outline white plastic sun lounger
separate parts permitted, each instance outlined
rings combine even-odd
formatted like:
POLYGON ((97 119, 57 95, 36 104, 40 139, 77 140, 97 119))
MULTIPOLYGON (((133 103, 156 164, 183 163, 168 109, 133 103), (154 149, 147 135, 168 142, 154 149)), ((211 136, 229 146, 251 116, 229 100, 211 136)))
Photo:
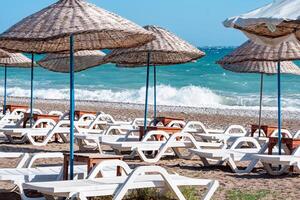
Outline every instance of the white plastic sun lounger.
POLYGON ((132 141, 137 141, 139 140, 139 136, 135 134, 139 132, 139 131, 131 125, 108 125, 106 129, 99 133, 94 133, 88 130, 80 130, 80 132, 76 133, 75 132, 75 137, 79 146, 80 149, 86 149, 87 147, 95 149, 95 150, 98 149, 100 153, 103 153, 101 147, 102 143, 107 141, 111 142, 132 141))
POLYGON ((127 164, 122 161, 104 161, 95 167, 88 178, 84 180, 63 181, 31 183, 24 184, 24 188, 35 190, 47 195, 59 197, 65 197, 71 199, 87 200, 87 198, 92 197, 105 196, 112 195, 114 200, 121 200, 126 195, 128 191, 133 189, 152 188, 164 189, 168 188, 175 194, 178 199, 183 200, 185 199, 178 186, 204 186, 209 188, 202 199, 209 200, 217 189, 219 185, 218 181, 203 179, 190 178, 174 174, 170 174, 163 168, 156 166, 147 166, 139 167, 133 170, 130 169, 127 164), (111 177, 95 178, 95 174, 104 166, 113 166, 111 165, 120 166, 126 174, 118 177, 111 177))
POLYGON ((131 152, 130 157, 137 155, 144 161, 150 163, 154 163, 159 161, 163 156, 170 155, 170 151, 178 157, 180 158, 189 159, 191 158, 191 154, 185 155, 179 149, 187 149, 193 147, 197 149, 204 148, 223 148, 224 145, 221 143, 212 143, 200 142, 196 141, 194 137, 191 134, 182 132, 176 133, 170 136, 166 133, 162 131, 149 131, 141 141, 102 141, 103 144, 108 145, 118 154, 124 151, 128 151, 131 152), (157 151, 156 155, 152 158, 147 157, 147 151, 157 151), (163 141, 157 141, 153 138, 157 135, 163 136, 167 139, 163 141))
POLYGON ((245 128, 243 126, 239 125, 231 125, 229 126, 225 129, 210 129, 205 126, 202 122, 198 121, 190 121, 185 124, 184 125, 182 121, 180 121, 174 120, 176 121, 172 121, 167 125, 170 126, 179 125, 183 126, 183 132, 195 133, 214 134, 223 134, 238 133, 242 133, 246 134, 247 132, 245 128))
MULTIPOLYGON (((135 128, 138 128, 138 126, 142 126, 144 123, 144 118, 135 118, 134 120, 130 121, 118 121, 114 119, 111 115, 103 113, 101 113, 97 115, 95 119, 91 124, 92 128, 93 127, 100 123, 101 125, 104 122, 109 125, 130 125, 135 128)), ((150 122, 150 119, 147 119, 147 124, 151 123, 150 122)))
POLYGON ((202 161, 205 165, 209 165, 209 159, 216 161, 218 165, 224 162, 229 165, 233 172, 238 173, 250 173, 258 162, 258 159, 254 159, 253 156, 254 154, 263 153, 267 150, 268 144, 267 142, 261 145, 259 143, 255 138, 249 137, 240 137, 235 141, 229 149, 208 149, 210 150, 204 149, 189 149, 190 152, 200 157, 202 161), (244 161, 248 161, 250 162, 245 169, 238 169, 237 163, 244 161), (247 147, 244 147, 245 144, 247 144, 247 147))
MULTIPOLYGON (((258 154, 254 154, 252 157, 255 159, 257 159, 262 163, 268 174, 273 175, 281 175, 285 173, 287 173, 290 168, 290 167, 294 167, 298 168, 299 171, 300 169, 300 147, 298 147, 294 152, 290 152, 283 144, 283 152, 281 152, 286 154, 282 155, 276 155, 258 154)), ((291 137, 295 138, 299 138, 300 134, 299 130, 296 134, 292 136, 292 135, 288 130, 282 129, 281 133, 285 134, 285 137, 291 138, 291 137)), ((271 137, 277 137, 278 135, 278 130, 276 130, 272 133, 271 137)))
MULTIPOLYGON (((4 154, 0 154, 0 158, 10 158, 22 156, 22 158, 18 164, 17 168, 0 168, 0 181, 10 182, 16 186, 12 190, 18 189, 22 200, 36 200, 40 198, 33 198, 27 197, 24 191, 23 184, 27 182, 36 182, 53 181, 62 180, 63 174, 63 170, 62 166, 41 166, 33 167, 34 163, 39 159, 52 158, 63 158, 63 153, 36 153, 32 154, 24 153, 9 153, 6 157, 4 154)), ((87 165, 74 165, 74 171, 75 177, 79 178, 83 178, 87 177, 87 165)), ((111 176, 115 176, 116 168, 111 166, 104 166, 100 171, 101 175, 107 177, 111 176)))
POLYGON ((32 128, 4 128, 0 130, 6 135, 6 136, 11 143, 24 143, 27 141, 36 146, 43 146, 47 144, 52 138, 55 134, 59 134, 59 135, 63 141, 63 142, 67 142, 67 138, 64 135, 69 133, 69 121, 62 120, 57 123, 54 121, 50 119, 39 119, 32 128), (47 124, 48 125, 44 128, 36 128, 36 124, 40 124, 41 123, 47 124), (35 137, 44 137, 43 141, 39 142, 35 141, 35 137), (15 139, 15 137, 22 138, 19 140, 15 139))
MULTIPOLYGON (((4 128, 0 129, 7 138, 11 143, 24 143, 27 141, 36 146, 43 146, 47 144, 52 138, 55 134, 59 135, 63 142, 68 142, 66 135, 68 135, 70 130, 69 126, 70 124, 69 120, 60 120, 57 124, 54 120, 50 119, 39 119, 33 124, 32 128, 4 128), (35 141, 35 137, 44 137, 44 139, 40 142, 35 141), (41 123, 45 127, 43 128, 38 128, 41 123), (21 139, 19 140, 15 139, 16 137, 21 139)), ((100 130, 91 130, 87 128, 82 128, 80 127, 85 127, 89 125, 89 121, 80 120, 75 122, 75 132, 88 132, 99 133, 102 131, 100 130)))

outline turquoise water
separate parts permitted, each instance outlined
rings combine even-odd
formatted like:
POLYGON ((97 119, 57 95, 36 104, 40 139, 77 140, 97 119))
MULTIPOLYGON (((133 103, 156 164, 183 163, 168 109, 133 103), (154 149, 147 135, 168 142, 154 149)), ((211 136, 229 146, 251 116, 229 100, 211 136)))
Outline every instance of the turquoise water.
MULTIPOLYGON (((158 89, 158 104, 165 105, 174 105, 204 107, 242 107, 249 108, 258 106, 258 98, 260 82, 260 75, 256 74, 242 74, 229 72, 224 70, 214 62, 231 51, 235 48, 227 47, 212 47, 210 48, 200 48, 206 52, 207 56, 199 60, 195 63, 191 63, 180 65, 158 67, 157 71, 158 89)), ((90 69, 76 74, 76 99, 82 99, 121 102, 144 103, 144 89, 146 72, 145 68, 136 68, 132 69, 118 68, 111 64, 107 64, 102 66, 90 69)), ((69 75, 65 74, 51 72, 41 68, 36 68, 34 80, 35 96, 39 98, 62 99, 68 99, 69 75)), ((12 68, 8 70, 8 84, 9 88, 8 93, 11 96, 29 96, 30 80, 30 69, 22 69, 12 68)), ((300 90, 298 86, 300 82, 300 77, 289 75, 282 75, 283 107, 286 109, 300 109, 300 90)), ((264 106, 272 108, 276 107, 277 89, 277 80, 276 76, 267 76, 265 79, 264 92, 264 106)), ((153 99, 153 87, 150 90, 150 99, 153 99)), ((4 69, 0 69, 2 74, 4 69)), ((1 79, 0 84, 4 84, 1 79)), ((4 89, 0 89, 1 94, 4 89)))

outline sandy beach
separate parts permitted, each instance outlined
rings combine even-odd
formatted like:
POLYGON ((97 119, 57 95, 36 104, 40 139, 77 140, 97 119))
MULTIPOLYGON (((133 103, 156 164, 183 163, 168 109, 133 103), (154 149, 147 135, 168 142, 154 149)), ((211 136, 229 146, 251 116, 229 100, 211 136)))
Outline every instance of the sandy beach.
MULTIPOLYGON (((255 171, 246 175, 238 175, 231 172, 228 166, 216 167, 203 167, 201 160, 187 160, 166 158, 156 164, 166 168, 171 172, 175 172, 186 176, 213 179, 220 180, 220 186, 217 192, 214 196, 214 199, 236 199, 235 195, 242 194, 258 195, 256 199, 296 199, 300 194, 300 180, 298 174, 275 177, 267 175, 260 165, 255 171)), ((209 127, 214 128, 224 128, 230 124, 240 124, 249 128, 249 125, 257 122, 257 117, 253 116, 237 116, 229 110, 223 110, 216 113, 215 109, 210 110, 208 109, 204 112, 197 112, 196 108, 194 112, 190 112, 191 108, 184 108, 160 107, 159 115, 164 116, 182 117, 188 120, 200 120, 209 127), (180 108, 181 112, 176 111, 180 108)), ((81 101, 76 103, 76 108, 82 110, 92 110, 103 111, 112 115, 118 119, 123 120, 127 120, 143 116, 143 106, 141 105, 101 102, 87 102, 81 101)), ((69 147, 68 144, 61 144, 51 143, 44 147, 36 147, 27 144, 23 145, 15 145, 4 143, 0 143, 0 151, 17 152, 53 152, 58 151, 63 152, 67 152, 69 147)), ((55 110, 59 110, 63 111, 68 109, 68 105, 67 101, 55 101, 35 99, 35 107, 44 111, 55 110)), ((299 124, 299 119, 284 119, 284 126, 290 130, 296 131, 299 124)), ((9 161, 1 159, 0 162, 0 167, 11 167, 15 165, 16 161, 9 161)), ((21 104, 28 103, 28 99, 12 98, 8 101, 13 104, 21 104)), ((16 199, 18 195, 11 196, 4 193, 0 193, 0 200, 5 199, 16 199)), ((263 124, 276 124, 276 119, 272 118, 263 118, 263 124)), ((136 160, 126 160, 132 166, 147 164, 136 160)), ((2 183, 0 187, 8 189, 11 185, 2 183)), ((62 162, 58 160, 53 160, 50 162, 62 162)), ((40 163, 46 163, 43 159, 40 163)))

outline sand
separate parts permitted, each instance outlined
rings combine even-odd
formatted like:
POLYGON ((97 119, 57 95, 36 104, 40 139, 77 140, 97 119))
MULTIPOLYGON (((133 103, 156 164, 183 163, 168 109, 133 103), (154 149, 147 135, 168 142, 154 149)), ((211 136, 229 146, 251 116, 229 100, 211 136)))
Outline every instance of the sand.
MULTIPOLYGON (((253 194, 262 193, 263 199, 297 199, 300 195, 300 183, 299 174, 287 175, 275 177, 267 175, 260 165, 252 173, 245 175, 238 175, 231 172, 228 166, 214 167, 204 167, 200 160, 186 160, 165 158, 157 164, 166 168, 171 172, 175 172, 187 176, 220 180, 220 186, 213 199, 239 199, 234 197, 235 192, 239 191, 253 194)), ((201 110, 197 108, 186 108, 182 107, 178 108, 161 106, 159 109, 159 115, 164 116, 169 116, 185 118, 187 120, 197 120, 201 121, 209 127, 214 128, 224 128, 229 124, 240 124, 250 128, 249 124, 256 123, 257 119, 254 110, 249 113, 244 110, 229 110, 205 109, 201 110)), ((99 102, 85 102, 81 101, 76 104, 76 109, 87 110, 92 110, 103 111, 112 115, 116 118, 122 120, 129 120, 134 118, 143 116, 143 106, 141 105, 99 102)), ((4 143, 0 143, 0 151, 15 152, 53 152, 57 151, 68 152, 68 144, 61 144, 51 143, 44 147, 35 147, 29 144, 21 145, 15 145, 4 143)), ((36 100, 35 107, 45 111, 54 110, 59 110, 63 111, 68 110, 68 106, 67 101, 58 101, 36 100)), ((299 124, 299 117, 292 117, 298 113, 286 112, 283 122, 284 127, 294 132, 298 130, 299 124)), ((264 115, 263 124, 276 124, 274 113, 270 112, 264 115)), ((17 161, 15 160, 0 159, 0 167, 14 167, 17 161)), ((0 200, 4 199, 9 200, 18 199, 17 195, 2 192, 0 195, 0 200)), ((11 98, 9 102, 13 104, 18 103, 18 104, 27 103, 29 99, 11 98)), ((147 164, 136 160, 126 160, 130 165, 134 166, 147 164)), ((8 189, 11 185, 4 183, 0 183, 0 189, 8 189)), ((53 160, 50 162, 62 162, 57 160, 53 160)), ((46 162, 44 159, 39 164, 46 162)))

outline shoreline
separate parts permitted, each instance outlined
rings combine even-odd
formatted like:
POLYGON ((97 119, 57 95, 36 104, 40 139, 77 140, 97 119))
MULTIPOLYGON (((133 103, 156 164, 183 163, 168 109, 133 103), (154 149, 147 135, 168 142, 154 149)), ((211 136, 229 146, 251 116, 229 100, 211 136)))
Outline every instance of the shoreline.
MULTIPOLYGON (((224 108, 202 107, 179 106, 161 105, 157 105, 157 109, 158 113, 161 112, 179 113, 188 114, 216 115, 234 116, 253 117, 258 117, 258 109, 254 108, 248 108, 236 107, 230 108, 229 106, 224 108)), ((96 110, 100 107, 103 108, 126 109, 138 110, 143 111, 144 109, 144 104, 131 103, 125 102, 114 102, 91 100, 76 100, 75 103, 77 109, 82 109, 85 107, 90 107, 90 109, 96 110)), ((69 101, 65 99, 50 99, 34 98, 34 103, 36 106, 45 104, 52 105, 57 105, 64 108, 64 110, 68 110, 69 101)), ((300 111, 282 110, 282 118, 290 120, 300 120, 300 111)), ((23 97, 7 97, 7 102, 14 104, 29 104, 31 98, 23 97)), ((262 118, 269 119, 277 119, 277 110, 263 109, 262 114, 262 118)), ((153 109, 153 105, 149 105, 150 114, 153 109)), ((3 103, 3 98, 1 98, 0 103, 4 104, 3 103)), ((47 109, 44 110, 48 111, 47 109)))

